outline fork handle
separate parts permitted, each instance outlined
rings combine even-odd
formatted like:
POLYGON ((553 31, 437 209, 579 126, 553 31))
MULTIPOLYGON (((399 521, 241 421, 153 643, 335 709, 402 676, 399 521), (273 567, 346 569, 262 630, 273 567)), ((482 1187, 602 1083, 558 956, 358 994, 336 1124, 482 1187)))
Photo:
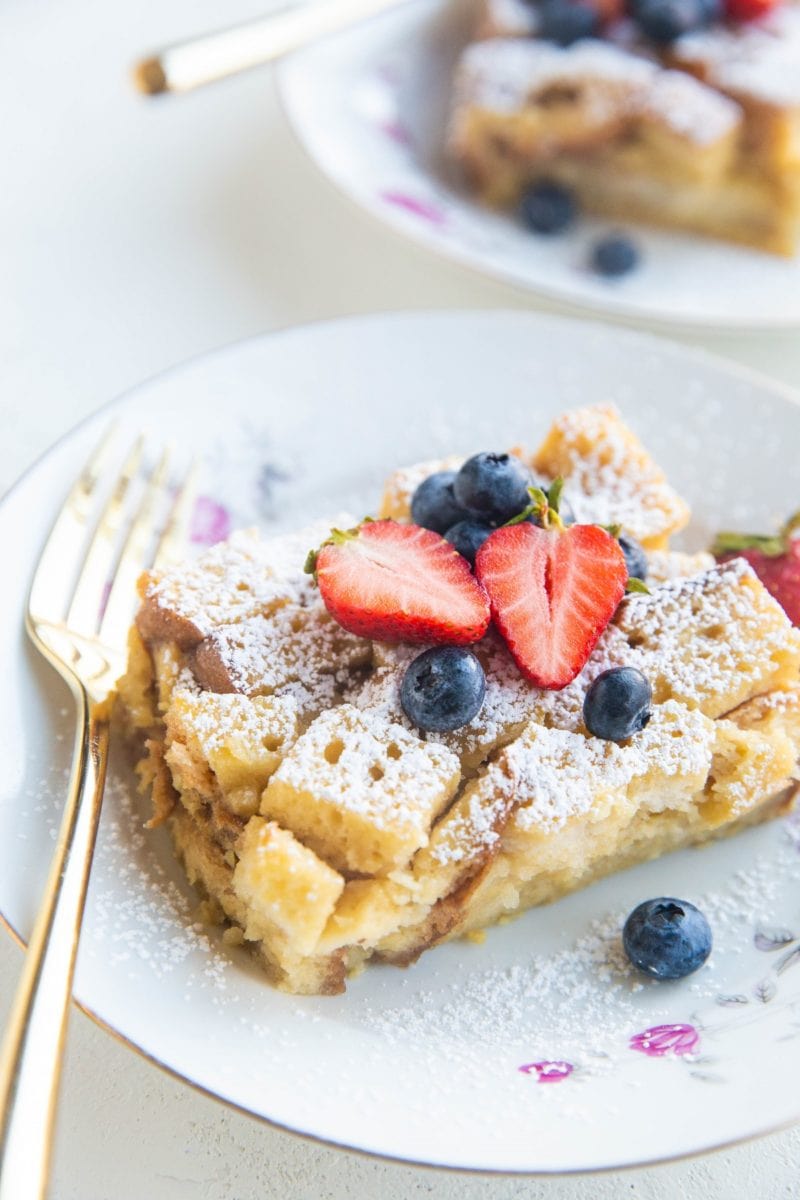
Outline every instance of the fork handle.
POLYGON ((197 37, 167 48, 135 65, 133 76, 137 87, 147 94, 184 92, 275 60, 318 39, 398 5, 405 0, 309 0, 242 25, 197 37))
POLYGON ((91 712, 86 692, 76 683, 73 689, 80 713, 67 801, 40 911, 32 934, 0 1056, 0 1200, 43 1200, 47 1186, 55 1111, 78 940, 105 783, 109 735, 109 718, 104 708, 91 712))

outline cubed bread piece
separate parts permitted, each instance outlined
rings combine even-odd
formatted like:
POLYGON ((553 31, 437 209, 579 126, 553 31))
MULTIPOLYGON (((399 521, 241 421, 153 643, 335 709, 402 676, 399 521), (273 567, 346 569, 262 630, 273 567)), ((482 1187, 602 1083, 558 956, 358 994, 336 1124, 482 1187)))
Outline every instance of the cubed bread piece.
POLYGON ((356 945, 372 947, 382 938, 404 925, 419 919, 423 911, 407 881, 406 885, 394 878, 383 877, 348 881, 317 947, 320 953, 329 953, 339 948, 356 945))
POLYGON ((760 802, 774 794, 797 770, 797 749, 785 732, 774 727, 768 730, 742 729, 730 721, 722 719, 715 722, 715 742, 713 760, 701 809, 704 821, 711 828, 742 818, 760 802))
POLYGON ((688 523, 689 508, 667 482, 666 477, 613 406, 600 405, 566 413, 555 421, 544 441, 533 457, 533 469, 550 478, 561 476, 567 481, 568 494, 578 520, 607 525, 617 524, 637 538, 647 550, 665 548, 669 537, 688 523))
POLYGON ((620 745, 578 732, 528 725, 519 739, 504 750, 504 769, 514 776, 519 801, 503 842, 513 851, 516 833, 529 845, 531 838, 548 841, 569 823, 584 823, 590 840, 590 826, 622 801, 633 808, 643 805, 653 812, 663 807, 664 789, 669 797, 687 797, 703 786, 708 775, 714 738, 713 723, 702 714, 670 701, 655 708, 648 726, 627 743, 620 745))
POLYGON ((248 823, 237 848, 238 861, 233 874, 233 889, 247 907, 246 939, 265 940, 276 930, 286 938, 298 954, 309 954, 313 952, 343 890, 344 882, 341 876, 286 830, 256 815, 248 823))
POLYGON ((242 693, 250 696, 269 695, 282 690, 293 684, 302 684, 310 693, 320 686, 325 688, 318 709, 331 705, 330 679, 320 682, 320 677, 353 670, 369 662, 372 644, 347 632, 332 619, 320 599, 307 606, 285 605, 268 616, 257 616, 235 624, 218 627, 195 648, 193 663, 194 674, 202 687, 218 693, 242 693))
POLYGON ((733 25, 716 23, 678 38, 668 48, 667 57, 673 63, 729 96, 743 107, 745 114, 745 129, 742 141, 750 160, 762 173, 783 179, 784 184, 790 184, 793 176, 797 200, 797 171, 800 164, 800 9, 795 2, 775 6, 762 20, 733 25))
POLYGON ((157 718, 154 703, 154 677, 153 664, 146 646, 137 629, 134 625, 129 631, 127 642, 127 670, 117 683, 117 694, 121 703, 119 711, 124 713, 124 719, 129 733, 146 730, 153 725, 157 718))
POLYGON ((742 729, 751 729, 763 732, 778 730, 786 734, 797 748, 800 755, 800 681, 792 686, 756 696, 726 714, 726 718, 742 729))
POLYGON ((651 550, 647 555, 648 562, 647 581, 648 587, 676 579, 686 578, 707 571, 715 565, 715 558, 708 552, 687 553, 669 550, 651 550))
POLYGON ((261 810, 264 815, 278 821, 339 870, 364 874, 384 874, 407 863, 413 853, 426 844, 432 822, 454 794, 460 779, 459 759, 443 746, 424 742, 404 727, 346 704, 321 715, 299 739, 265 789, 261 810))
POLYGON ((715 718, 759 694, 793 685, 800 671, 800 631, 795 629, 744 559, 734 559, 699 575, 664 584, 648 595, 630 595, 622 604, 614 621, 636 655, 630 660, 649 677, 656 704, 672 697, 715 718))
POLYGON ((233 534, 230 540, 214 546, 192 562, 181 562, 160 572, 146 572, 138 582, 142 602, 136 620, 137 626, 145 641, 174 641, 182 650, 196 645, 217 627, 241 621, 253 616, 267 614, 297 598, 297 587, 292 580, 279 576, 269 561, 269 543, 262 541, 254 530, 233 534))
MULTIPOLYGON (((169 828, 177 855, 182 860, 189 883, 198 886, 211 899, 210 904, 236 924, 223 934, 223 941, 230 945, 240 945, 248 919, 250 904, 236 893, 233 882, 236 859, 233 851, 225 852, 190 816, 181 805, 177 805, 169 821, 169 828)), ((340 951, 325 955, 303 952, 293 942, 293 925, 287 931, 271 920, 254 918, 252 943, 270 980, 275 986, 295 994, 337 994, 344 990, 345 968, 344 954, 340 951)), ((300 928, 304 924, 300 915, 300 928)))
POLYGON ((420 901, 431 904, 454 891, 459 885, 476 874, 499 849, 502 833, 518 803, 517 779, 508 754, 504 750, 484 774, 472 781, 434 828, 428 845, 415 857, 412 870, 415 886, 415 893, 420 901))
POLYGON ((199 690, 195 680, 186 663, 185 656, 175 642, 153 642, 149 649, 154 671, 157 697, 158 711, 162 717, 168 710, 175 695, 196 694, 199 690))
POLYGON ((194 695, 176 695, 166 717, 167 749, 166 757, 176 786, 182 791, 189 789, 205 795, 214 790, 215 780, 224 805, 239 816, 249 816, 257 811, 263 789, 300 734, 297 706, 291 697, 249 697, 201 692, 194 695))
POLYGON ((409 521, 411 517, 411 500, 418 486, 429 476, 442 471, 457 471, 464 461, 463 457, 451 456, 441 459, 422 462, 394 471, 385 482, 383 495, 378 515, 382 519, 392 519, 398 521, 409 521))

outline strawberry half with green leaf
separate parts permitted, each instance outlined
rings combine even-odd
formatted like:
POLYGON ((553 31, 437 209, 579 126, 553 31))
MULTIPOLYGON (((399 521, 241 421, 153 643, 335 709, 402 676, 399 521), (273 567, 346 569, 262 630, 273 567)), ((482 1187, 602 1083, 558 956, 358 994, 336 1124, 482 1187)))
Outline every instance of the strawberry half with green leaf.
POLYGON ((555 690, 563 688, 578 675, 625 594, 628 574, 625 558, 617 540, 597 525, 563 525, 557 511, 559 488, 550 490, 551 501, 537 489, 531 490, 534 502, 529 511, 492 533, 477 552, 475 573, 489 596, 493 619, 523 675, 538 687, 555 690), (532 513, 539 524, 528 521, 532 513))
POLYGON ((712 552, 719 562, 741 556, 748 561, 766 588, 782 607, 794 625, 800 626, 800 511, 787 521, 777 535, 769 536, 725 532, 718 535, 712 547, 712 552))
POLYGON ((334 619, 348 632, 371 639, 392 642, 467 644, 480 640, 488 628, 490 617, 488 598, 464 559, 440 535, 416 525, 384 520, 367 522, 349 531, 332 530, 331 538, 307 559, 306 570, 315 574, 323 602, 334 619))

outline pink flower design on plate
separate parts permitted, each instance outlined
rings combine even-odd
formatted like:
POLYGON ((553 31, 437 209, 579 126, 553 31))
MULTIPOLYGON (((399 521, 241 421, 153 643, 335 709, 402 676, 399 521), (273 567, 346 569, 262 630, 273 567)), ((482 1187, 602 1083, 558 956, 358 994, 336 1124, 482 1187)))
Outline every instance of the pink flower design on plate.
POLYGON ((387 120, 382 122, 380 127, 384 134, 399 145, 408 146, 411 144, 411 137, 409 131, 400 121, 394 120, 387 120))
POLYGON ((227 538, 231 531, 231 521, 229 513, 220 503, 207 496, 199 496, 196 501, 190 524, 190 539, 193 543, 204 546, 210 546, 227 538))
POLYGON ((385 202, 420 218, 437 227, 443 227, 447 222, 447 218, 443 210, 436 205, 403 192, 388 191, 383 193, 381 197, 385 202))
POLYGON ((661 1057, 671 1054, 681 1056, 690 1054, 697 1048, 699 1041, 699 1033, 694 1026, 682 1023, 661 1025, 649 1028, 631 1037, 629 1047, 651 1057, 661 1057))
POLYGON ((554 1061, 547 1060, 519 1066, 518 1070, 527 1075, 536 1075, 539 1083, 557 1082, 568 1078, 573 1072, 575 1068, 571 1063, 564 1061, 554 1061))

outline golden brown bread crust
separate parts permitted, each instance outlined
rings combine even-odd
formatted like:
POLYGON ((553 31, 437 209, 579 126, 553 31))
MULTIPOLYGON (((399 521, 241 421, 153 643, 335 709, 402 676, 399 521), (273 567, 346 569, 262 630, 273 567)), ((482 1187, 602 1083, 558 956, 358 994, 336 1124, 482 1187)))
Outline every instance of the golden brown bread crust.
POLYGON ((152 589, 153 577, 151 573, 145 573, 141 578, 138 585, 141 603, 134 622, 143 640, 148 643, 161 642, 174 642, 183 650, 188 650, 200 643, 204 635, 201 629, 189 618, 162 602, 152 589))

